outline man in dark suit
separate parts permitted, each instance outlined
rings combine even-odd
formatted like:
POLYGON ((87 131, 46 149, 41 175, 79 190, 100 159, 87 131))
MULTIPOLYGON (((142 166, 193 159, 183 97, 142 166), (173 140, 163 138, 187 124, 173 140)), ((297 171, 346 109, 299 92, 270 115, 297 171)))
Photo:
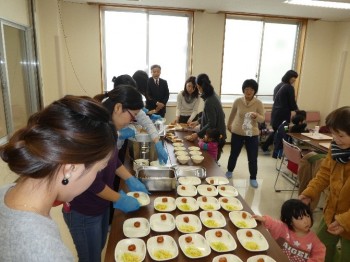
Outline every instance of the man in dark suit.
POLYGON ((166 103, 168 102, 169 96, 169 90, 168 85, 166 80, 160 78, 161 70, 161 69, 160 65, 152 65, 151 68, 151 72, 152 76, 148 80, 147 86, 146 107, 149 111, 149 113, 153 114, 157 114, 164 118, 166 111, 166 103))

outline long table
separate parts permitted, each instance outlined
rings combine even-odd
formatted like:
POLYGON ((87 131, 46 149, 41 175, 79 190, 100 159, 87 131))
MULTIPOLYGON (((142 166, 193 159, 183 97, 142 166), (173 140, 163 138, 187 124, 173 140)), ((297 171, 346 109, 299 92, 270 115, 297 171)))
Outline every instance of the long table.
MULTIPOLYGON (((306 136, 300 133, 287 133, 289 136, 298 141, 309 146, 315 150, 319 152, 326 153, 328 152, 328 148, 325 147, 320 144, 321 143, 329 143, 333 140, 331 139, 313 139, 312 136, 306 136)), ((323 134, 326 135, 331 137, 331 134, 323 134)))
MULTIPOLYGON (((163 196, 170 196, 176 198, 177 196, 175 191, 171 191, 169 192, 153 192, 150 196, 151 201, 149 205, 142 207, 136 212, 125 214, 118 210, 115 210, 106 251, 105 260, 106 262, 115 261, 114 254, 115 248, 118 242, 123 239, 126 238, 123 233, 123 222, 127 219, 135 217, 143 217, 149 219, 151 215, 157 212, 153 206, 153 202, 156 197, 163 196)), ((229 252, 239 257, 245 262, 249 257, 259 254, 263 254, 268 255, 279 262, 288 262, 288 259, 266 229, 259 223, 256 229, 262 233, 268 242, 269 246, 268 250, 260 252, 250 252, 244 249, 238 240, 236 234, 237 228, 234 226, 229 217, 229 212, 222 209, 218 210, 223 214, 226 220, 226 225, 224 228, 232 234, 237 244, 237 248, 233 251, 229 252)), ((224 173, 218 165, 207 152, 203 151, 204 161, 199 165, 207 169, 207 177, 216 176, 224 176, 224 173)), ((165 145, 169 153, 170 161, 173 164, 177 163, 173 151, 173 147, 171 143, 165 141, 165 145)), ((168 261, 189 261, 193 260, 184 255, 178 245, 179 253, 177 257, 168 261)), ((174 230, 165 234, 169 235, 174 238, 178 244, 178 239, 182 234, 176 228, 174 230)), ((252 214, 253 212, 241 196, 236 197, 241 201, 244 210, 252 214)), ((221 254, 212 250, 209 256, 202 258, 205 261, 212 261, 213 258, 221 254)), ((150 234, 142 239, 146 242, 149 237, 163 234, 151 231, 150 234)), ((184 213, 177 209, 176 208, 174 211, 170 212, 174 217, 184 213)), ((176 135, 181 138, 191 133, 183 132, 176 132, 176 135)), ((185 147, 196 146, 193 142, 184 141, 185 147)), ((147 251, 145 261, 153 261, 147 251)), ((204 236, 205 232, 207 229, 204 225, 202 229, 199 233, 204 236)), ((189 213, 199 216, 200 209, 198 211, 189 213)), ((130 161, 126 160, 125 166, 130 167, 130 161)), ((190 161, 187 165, 193 165, 190 161)), ((207 183, 202 180, 202 184, 207 183)), ((201 259, 193 259, 198 261, 201 259)))

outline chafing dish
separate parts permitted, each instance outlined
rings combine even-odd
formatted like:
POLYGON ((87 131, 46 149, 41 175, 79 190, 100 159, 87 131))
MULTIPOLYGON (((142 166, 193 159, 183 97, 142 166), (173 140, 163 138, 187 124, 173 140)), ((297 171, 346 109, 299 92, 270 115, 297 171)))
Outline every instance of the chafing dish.
POLYGON ((178 166, 176 169, 176 177, 187 176, 193 176, 198 177, 201 179, 205 179, 206 177, 206 170, 204 167, 188 166, 178 166))
POLYGON ((136 169, 136 177, 141 180, 149 191, 171 191, 175 189, 176 187, 176 172, 174 168, 173 167, 169 167, 163 166, 165 167, 147 166, 143 166, 136 169))

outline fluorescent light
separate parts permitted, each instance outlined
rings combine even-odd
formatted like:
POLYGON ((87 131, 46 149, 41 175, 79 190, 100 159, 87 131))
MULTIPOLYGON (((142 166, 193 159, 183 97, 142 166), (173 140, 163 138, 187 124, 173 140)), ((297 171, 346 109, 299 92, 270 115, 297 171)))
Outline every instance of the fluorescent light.
POLYGON ((308 6, 317 7, 331 8, 342 9, 350 9, 350 3, 338 2, 323 1, 315 0, 286 0, 285 3, 291 4, 308 6))

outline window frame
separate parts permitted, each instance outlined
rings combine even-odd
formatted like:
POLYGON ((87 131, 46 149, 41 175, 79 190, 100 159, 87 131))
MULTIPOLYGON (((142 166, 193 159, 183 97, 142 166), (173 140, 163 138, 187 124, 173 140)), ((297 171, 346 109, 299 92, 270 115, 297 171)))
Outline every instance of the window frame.
MULTIPOLYGON (((243 20, 258 21, 270 23, 290 24, 294 23, 297 24, 297 30, 296 43, 294 52, 293 63, 293 67, 292 69, 298 72, 301 72, 304 47, 306 35, 307 24, 307 20, 298 18, 278 17, 270 16, 248 15, 243 15, 231 13, 225 13, 225 32, 226 30, 226 23, 227 19, 236 19, 243 20)), ((227 105, 232 104, 237 97, 241 97, 243 93, 237 94, 221 94, 222 86, 223 66, 224 56, 225 40, 223 41, 222 64, 220 82, 220 96, 222 103, 227 105), (226 98, 230 96, 233 98, 226 98)), ((256 95, 264 104, 268 105, 272 105, 272 103, 265 100, 264 97, 272 97, 274 92, 271 92, 271 95, 256 95)), ((298 96, 300 79, 298 77, 294 85, 296 98, 298 96)), ((259 59, 259 67, 257 73, 257 81, 259 84, 260 69, 260 65, 261 61, 259 59)), ((262 51, 260 48, 260 55, 262 51)))
POLYGON ((11 86, 9 75, 11 68, 8 67, 6 56, 7 55, 5 43, 6 41, 4 32, 5 30, 4 26, 19 30, 24 37, 20 43, 25 61, 21 61, 21 67, 23 71, 23 76, 25 80, 25 93, 24 98, 26 102, 25 108, 26 112, 29 116, 38 111, 42 106, 40 87, 39 71, 37 59, 33 34, 33 30, 29 26, 25 26, 0 18, 0 59, 3 63, 0 63, 0 88, 2 88, 2 105, 4 110, 6 135, 0 137, 0 146, 8 142, 11 135, 16 131, 13 119, 14 113, 16 112, 12 107, 11 92, 16 93, 16 86, 11 86))
MULTIPOLYGON (((187 37, 188 41, 187 46, 186 65, 185 68, 186 72, 184 76, 183 83, 184 84, 187 78, 192 75, 192 66, 193 44, 193 34, 194 12, 193 10, 180 10, 166 9, 139 7, 107 6, 101 6, 100 9, 101 33, 101 49, 102 71, 103 91, 107 91, 107 82, 109 81, 107 78, 107 69, 105 34, 106 34, 105 30, 104 17, 105 11, 118 11, 125 12, 142 13, 146 13, 148 17, 155 14, 174 16, 177 14, 188 17, 188 33, 187 37)), ((150 67, 153 65, 149 61, 149 48, 147 48, 146 61, 147 59, 146 68, 141 68, 146 71, 149 77, 151 77, 151 71, 150 67)), ((175 92, 170 92, 169 99, 169 103, 176 102, 176 98, 178 93, 182 90, 182 87, 179 91, 175 92)), ((147 32, 147 47, 149 44, 149 35, 147 32)), ((133 71, 128 74, 132 75, 133 71)), ((163 69, 163 65, 161 64, 161 65, 163 69)), ((149 30, 149 28, 146 29, 149 30)))

